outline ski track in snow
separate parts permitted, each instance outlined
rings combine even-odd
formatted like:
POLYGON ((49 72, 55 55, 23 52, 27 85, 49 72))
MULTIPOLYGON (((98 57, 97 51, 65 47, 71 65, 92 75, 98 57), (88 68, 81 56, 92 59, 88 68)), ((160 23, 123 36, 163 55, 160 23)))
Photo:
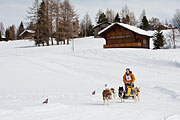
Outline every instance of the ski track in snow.
POLYGON ((133 120, 179 120, 180 106, 180 91, 179 87, 180 83, 179 79, 180 73, 180 50, 160 50, 130 49, 101 49, 104 43, 104 39, 85 38, 75 40, 75 52, 71 52, 71 46, 64 45, 62 46, 38 47, 33 47, 34 42, 22 41, 16 41, 5 43, 0 43, 0 66, 1 64, 0 73, 0 120, 72 120, 89 120, 93 119, 114 120, 120 119, 133 120), (136 81, 135 85, 141 87, 141 103, 136 103, 132 100, 126 100, 125 103, 121 103, 119 98, 115 99, 115 103, 111 102, 109 106, 104 106, 101 95, 105 83, 107 83, 109 87, 113 87, 117 90, 118 86, 123 86, 122 77, 127 67, 131 67, 136 77, 136 81), (49 99, 49 104, 45 105, 41 104, 43 100, 48 97, 49 99), (96 89, 96 95, 92 97, 91 92, 96 89))

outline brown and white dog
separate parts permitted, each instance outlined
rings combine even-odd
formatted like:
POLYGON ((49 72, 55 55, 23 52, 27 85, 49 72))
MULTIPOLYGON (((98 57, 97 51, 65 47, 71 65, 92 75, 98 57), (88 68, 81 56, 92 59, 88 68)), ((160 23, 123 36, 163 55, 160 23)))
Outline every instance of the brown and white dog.
POLYGON ((133 87, 134 100, 136 102, 140 102, 140 87, 135 87, 134 89, 133 87))
POLYGON ((107 89, 103 90, 102 94, 104 103, 104 106, 107 99, 107 101, 109 106, 109 100, 113 99, 112 98, 112 93, 110 89, 106 88, 107 89))
POLYGON ((116 97, 117 96, 115 92, 115 89, 113 88, 110 89, 106 88, 105 91, 104 89, 102 93, 104 104, 105 105, 106 100, 108 105, 109 105, 109 101, 111 100, 115 101, 114 100, 116 97))
POLYGON ((111 88, 110 90, 112 93, 112 98, 114 101, 117 96, 114 88, 111 88))

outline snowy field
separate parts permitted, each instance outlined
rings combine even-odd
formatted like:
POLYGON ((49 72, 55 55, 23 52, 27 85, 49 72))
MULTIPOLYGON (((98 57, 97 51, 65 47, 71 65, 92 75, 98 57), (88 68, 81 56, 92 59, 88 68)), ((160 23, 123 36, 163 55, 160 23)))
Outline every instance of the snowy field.
POLYGON ((71 46, 64 45, 45 47, 34 47, 34 42, 25 41, 1 42, 0 45, 0 120, 180 120, 180 49, 149 50, 145 49, 103 49, 104 39, 85 38, 75 39, 75 52, 71 52, 71 46), (140 86, 141 90, 140 103, 136 103, 132 100, 126 100, 125 103, 121 103, 119 98, 115 99, 115 103, 111 102, 109 106, 104 106, 103 103, 101 94, 105 84, 107 83, 109 87, 114 87, 117 92, 118 87, 123 85, 122 80, 123 75, 127 67, 130 67, 135 75, 136 79, 135 86, 140 86), (41 104, 47 98, 49 98, 49 104, 41 104), (93 96, 91 94, 95 90, 97 95, 93 96))

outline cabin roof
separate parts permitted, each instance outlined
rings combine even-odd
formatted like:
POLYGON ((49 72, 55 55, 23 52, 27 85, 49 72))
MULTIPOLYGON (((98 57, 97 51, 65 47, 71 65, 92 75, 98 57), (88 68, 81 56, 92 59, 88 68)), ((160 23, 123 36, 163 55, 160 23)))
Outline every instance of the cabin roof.
POLYGON ((110 25, 98 33, 98 35, 100 35, 110 29, 114 26, 117 25, 123 27, 136 33, 142 35, 150 37, 153 36, 146 31, 141 29, 134 26, 128 25, 129 24, 119 23, 114 23, 110 25))
POLYGON ((25 30, 18 36, 22 36, 25 32, 31 33, 32 34, 36 32, 32 30, 25 30))
POLYGON ((109 22, 104 22, 99 24, 98 23, 95 27, 94 25, 94 28, 101 26, 103 24, 107 24, 111 25, 111 23, 109 22))

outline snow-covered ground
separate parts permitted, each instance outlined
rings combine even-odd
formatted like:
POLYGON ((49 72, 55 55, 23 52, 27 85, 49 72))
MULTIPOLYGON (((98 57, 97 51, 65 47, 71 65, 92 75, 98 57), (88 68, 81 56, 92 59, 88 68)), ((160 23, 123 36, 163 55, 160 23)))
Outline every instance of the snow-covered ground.
POLYGON ((75 39, 75 52, 71 52, 71 46, 64 45, 45 47, 34 47, 34 42, 24 41, 2 42, 0 44, 0 120, 93 120, 173 120, 180 120, 180 49, 149 50, 147 49, 103 49, 103 44, 106 42, 102 39, 95 39, 90 37, 90 38, 75 39), (122 77, 127 67, 130 67, 135 75, 136 79, 135 86, 141 86, 141 103, 135 103, 132 100, 128 100, 124 103, 120 103, 120 99, 118 97, 113 104, 111 101, 110 106, 104 106, 103 103, 101 94, 105 84, 107 83, 109 87, 114 87, 117 92, 118 86, 123 86, 122 77), (49 98, 49 104, 46 105, 41 103, 47 98, 49 98), (95 90, 97 95, 93 96, 91 94, 95 90))

